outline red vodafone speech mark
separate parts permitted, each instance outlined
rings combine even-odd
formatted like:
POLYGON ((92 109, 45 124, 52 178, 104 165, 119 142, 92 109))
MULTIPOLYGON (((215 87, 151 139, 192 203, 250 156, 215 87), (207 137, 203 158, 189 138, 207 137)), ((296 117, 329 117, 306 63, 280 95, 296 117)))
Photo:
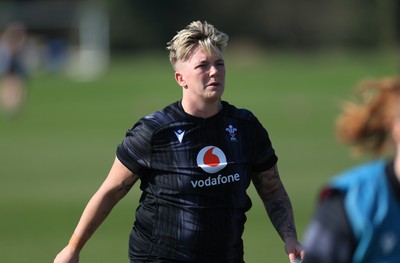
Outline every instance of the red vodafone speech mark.
POLYGON ((213 174, 223 169, 227 164, 226 156, 225 155, 223 151, 219 148, 215 146, 206 146, 200 150, 197 156, 197 165, 202 168, 205 172, 213 174))
POLYGON ((214 154, 213 155, 213 151, 215 147, 211 147, 213 148, 208 149, 204 155, 203 160, 205 165, 211 166, 214 167, 220 164, 220 160, 218 156, 214 154))

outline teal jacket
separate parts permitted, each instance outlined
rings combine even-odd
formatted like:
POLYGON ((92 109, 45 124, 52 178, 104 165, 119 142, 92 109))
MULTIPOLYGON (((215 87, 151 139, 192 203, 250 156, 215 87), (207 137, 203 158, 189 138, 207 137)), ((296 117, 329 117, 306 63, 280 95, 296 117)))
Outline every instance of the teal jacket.
POLYGON ((385 170, 386 163, 385 160, 379 160, 356 167, 345 172, 334 178, 330 183, 330 187, 341 190, 345 192, 344 206, 358 244, 353 259, 353 263, 366 263, 370 262, 379 263, 400 263, 400 201, 395 194, 388 181, 385 170))

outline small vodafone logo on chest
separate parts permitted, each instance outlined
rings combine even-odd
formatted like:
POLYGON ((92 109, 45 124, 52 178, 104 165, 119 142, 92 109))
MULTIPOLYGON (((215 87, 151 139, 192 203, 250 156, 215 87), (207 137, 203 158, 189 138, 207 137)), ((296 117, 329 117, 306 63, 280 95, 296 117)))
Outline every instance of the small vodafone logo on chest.
POLYGON ((226 157, 223 151, 219 148, 215 146, 206 146, 200 150, 197 156, 197 165, 201 168, 206 172, 212 174, 216 173, 226 167, 227 163, 226 157))

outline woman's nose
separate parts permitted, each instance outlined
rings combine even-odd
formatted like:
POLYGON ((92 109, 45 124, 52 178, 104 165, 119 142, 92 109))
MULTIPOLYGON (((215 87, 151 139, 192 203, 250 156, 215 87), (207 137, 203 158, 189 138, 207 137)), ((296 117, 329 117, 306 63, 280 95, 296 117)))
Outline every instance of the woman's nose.
POLYGON ((216 66, 211 66, 210 69, 210 75, 214 75, 218 73, 218 70, 216 66))

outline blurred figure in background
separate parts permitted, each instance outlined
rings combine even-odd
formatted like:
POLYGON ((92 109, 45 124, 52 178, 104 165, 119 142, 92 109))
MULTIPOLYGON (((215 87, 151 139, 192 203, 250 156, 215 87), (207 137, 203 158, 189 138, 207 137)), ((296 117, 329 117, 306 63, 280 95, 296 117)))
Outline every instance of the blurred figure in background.
POLYGON ((372 153, 375 160, 357 166, 333 178, 321 192, 318 206, 306 232, 304 241, 305 249, 305 256, 304 263, 324 263, 375 262, 396 263, 400 262, 400 95, 400 77, 395 77, 362 82, 359 88, 360 101, 343 104, 343 112, 338 118, 336 124, 338 138, 343 142, 352 145, 358 154, 367 153, 372 153))
POLYGON ((0 37, 0 105, 1 109, 6 116, 11 116, 18 112, 26 97, 27 93, 25 85, 26 71, 23 60, 23 53, 27 38, 27 32, 25 26, 21 23, 15 22, 8 25, 0 37))

